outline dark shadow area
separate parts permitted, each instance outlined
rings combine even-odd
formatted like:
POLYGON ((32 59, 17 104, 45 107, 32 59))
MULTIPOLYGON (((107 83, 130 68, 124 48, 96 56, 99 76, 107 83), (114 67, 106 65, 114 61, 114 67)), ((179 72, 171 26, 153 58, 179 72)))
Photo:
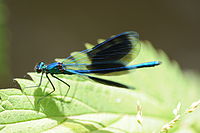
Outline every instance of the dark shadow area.
MULTIPOLYGON (((37 0, 31 1, 17 0, 19 1, 6 0, 5 4, 7 8, 5 14, 7 14, 7 21, 2 21, 9 30, 9 35, 7 35, 9 45, 3 47, 3 51, 5 50, 8 56, 7 61, 10 65, 5 67, 1 70, 11 67, 11 75, 8 86, 10 87, 10 84, 13 77, 23 77, 28 71, 32 71, 37 62, 44 61, 49 63, 54 61, 55 58, 64 58, 70 55, 70 52, 84 50, 84 42, 90 42, 97 45, 96 40, 100 38, 108 38, 113 35, 132 30, 138 32, 141 40, 148 40, 152 42, 156 48, 161 48, 173 59, 177 60, 184 69, 194 69, 199 70, 200 66, 200 62, 198 62, 200 54, 199 49, 199 35, 200 25, 199 27, 200 18, 199 14, 200 10, 199 5, 200 1, 191 0, 189 1, 174 1, 170 0, 158 1, 160 0, 152 1, 145 0, 141 1, 128 0, 127 2, 121 1, 108 1, 104 0, 100 1, 78 1, 80 2, 60 0, 58 3, 52 0, 45 0, 41 1, 37 0)), ((4 60, 1 65, 5 65, 5 60, 4 60)), ((7 33, 3 29, 1 33, 7 33)), ((3 81, 4 77, 0 79, 0 81, 3 81)))
POLYGON ((108 80, 95 77, 90 77, 92 76, 88 77, 89 78, 99 83, 112 86, 119 87, 127 89, 136 89, 134 87, 128 86, 127 85, 112 81, 108 80))
MULTIPOLYGON (((60 116, 65 116, 65 115, 57 106, 55 102, 55 101, 54 97, 50 95, 49 96, 45 96, 49 93, 44 91, 46 90, 44 88, 43 92, 42 90, 39 86, 35 91, 34 94, 35 100, 34 102, 35 110, 39 112, 45 113, 48 116, 46 117, 52 118, 57 116, 62 117, 60 116)), ((45 88, 48 86, 46 84, 46 87, 45 88)))

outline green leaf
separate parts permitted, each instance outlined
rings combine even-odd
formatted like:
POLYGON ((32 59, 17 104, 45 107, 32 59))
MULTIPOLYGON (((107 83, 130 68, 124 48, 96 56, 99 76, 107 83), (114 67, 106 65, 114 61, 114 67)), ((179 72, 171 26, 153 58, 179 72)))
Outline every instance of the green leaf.
MULTIPOLYGON (((0 132, 4 133, 7 132, 46 132, 79 133, 88 132, 101 133, 147 132, 159 132, 164 124, 165 124, 172 120, 174 116, 172 112, 176 107, 179 101, 182 104, 180 112, 184 112, 191 104, 199 99, 199 88, 200 84, 199 79, 199 75, 192 73, 183 73, 175 61, 171 62, 165 54, 164 52, 155 50, 149 42, 142 42, 142 49, 138 57, 132 62, 129 64, 134 64, 157 60, 162 62, 162 64, 156 67, 150 68, 146 68, 134 70, 129 73, 123 75, 107 76, 100 76, 103 78, 126 84, 135 88, 133 90, 104 85, 80 76, 74 75, 56 75, 60 78, 70 84, 71 88, 67 96, 65 96, 68 88, 67 86, 55 79, 51 78, 52 81, 56 89, 49 97, 43 97, 53 90, 45 77, 40 87, 24 88, 31 86, 38 85, 39 81, 41 75, 34 73, 29 73, 29 74, 33 80, 23 79, 16 79, 20 85, 23 91, 19 89, 6 89, 0 90, 0 132), (137 113, 138 115, 137 105, 138 101, 142 107, 142 125, 138 122, 137 113)), ((168 131, 175 132, 188 131, 188 133, 196 132, 200 132, 199 121, 200 111, 198 110, 182 118, 172 129, 168 131)), ((88 43, 86 47, 91 47, 88 43)))

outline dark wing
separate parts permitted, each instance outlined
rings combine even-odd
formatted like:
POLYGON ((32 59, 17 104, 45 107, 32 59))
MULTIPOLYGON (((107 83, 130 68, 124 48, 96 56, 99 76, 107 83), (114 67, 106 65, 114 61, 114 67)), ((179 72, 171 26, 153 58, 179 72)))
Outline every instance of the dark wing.
POLYGON ((74 53, 63 61, 62 63, 66 64, 66 69, 83 70, 89 69, 90 70, 98 69, 111 68, 120 67, 125 66, 135 58, 138 54, 140 50, 139 35, 135 32, 131 31, 129 32, 125 32, 117 35, 97 45, 90 49, 87 49, 83 51, 74 53))

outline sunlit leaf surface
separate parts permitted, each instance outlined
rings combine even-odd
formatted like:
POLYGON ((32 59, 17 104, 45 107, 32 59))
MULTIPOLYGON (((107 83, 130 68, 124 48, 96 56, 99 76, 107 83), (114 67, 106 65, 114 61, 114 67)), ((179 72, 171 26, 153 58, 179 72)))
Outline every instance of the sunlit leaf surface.
MULTIPOLYGON (((173 111, 179 102, 182 104, 180 112, 185 111, 191 104, 200 99, 200 78, 198 75, 191 73, 184 74, 175 61, 169 61, 168 57, 161 51, 157 51, 151 46, 149 42, 143 42, 139 56, 129 64, 134 64, 157 60, 162 62, 162 64, 156 67, 133 70, 124 75, 108 76, 100 76, 103 78, 126 84, 136 89, 129 89, 119 88, 101 84, 85 78, 75 75, 59 75, 60 78, 70 84, 71 88, 69 93, 66 97, 67 86, 52 78, 51 79, 57 90, 50 96, 43 98, 38 103, 38 100, 52 90, 52 88, 45 77, 41 87, 29 88, 23 89, 23 93, 20 89, 4 89, 0 90, 0 132, 14 132, 35 133, 44 132, 51 133, 55 132, 62 133, 81 133, 85 132, 104 133, 127 133, 144 132, 148 133, 153 132, 159 132, 162 126, 174 118, 173 111), (142 126, 138 122, 136 116, 138 112, 137 107, 137 102, 139 102, 142 108, 142 126)), ((181 119, 174 128, 170 129, 169 132, 179 132, 186 131, 189 133, 200 132, 200 112, 199 109, 181 119)), ((35 73, 29 73, 33 80, 23 79, 16 79, 22 88, 39 84, 40 75, 35 73)))

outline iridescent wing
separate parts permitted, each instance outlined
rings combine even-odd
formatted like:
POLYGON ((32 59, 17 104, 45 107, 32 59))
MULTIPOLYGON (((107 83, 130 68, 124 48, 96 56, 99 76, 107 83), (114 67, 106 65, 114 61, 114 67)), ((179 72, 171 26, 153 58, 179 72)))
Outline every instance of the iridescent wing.
POLYGON ((99 44, 90 49, 87 49, 80 52, 76 52, 72 53, 72 55, 63 60, 62 63, 66 65, 66 69, 79 70, 91 70, 109 68, 113 68, 126 66, 129 63, 137 56, 140 50, 141 45, 140 47, 139 37, 138 33, 131 31, 127 32, 125 32, 117 35, 99 44))

